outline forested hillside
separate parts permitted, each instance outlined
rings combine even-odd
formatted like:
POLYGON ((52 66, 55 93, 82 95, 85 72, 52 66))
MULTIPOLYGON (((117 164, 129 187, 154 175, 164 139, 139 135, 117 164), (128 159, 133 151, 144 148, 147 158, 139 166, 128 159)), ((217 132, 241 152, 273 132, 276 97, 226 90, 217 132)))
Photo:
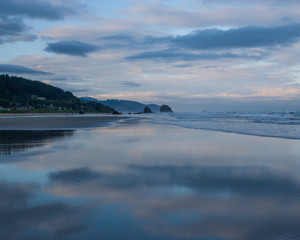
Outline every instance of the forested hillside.
POLYGON ((22 99, 20 100, 30 99, 34 95, 38 97, 43 97, 49 100, 71 99, 75 98, 71 92, 62 90, 62 89, 53 86, 37 81, 28 80, 21 77, 18 77, 6 75, 0 75, 0 98, 5 99, 11 100, 22 99))
POLYGON ((90 102, 85 103, 68 91, 65 91, 61 89, 38 81, 34 81, 18 77, 0 74, 0 112, 81 112, 79 113, 88 112, 113 113, 115 110, 100 103, 90 102))

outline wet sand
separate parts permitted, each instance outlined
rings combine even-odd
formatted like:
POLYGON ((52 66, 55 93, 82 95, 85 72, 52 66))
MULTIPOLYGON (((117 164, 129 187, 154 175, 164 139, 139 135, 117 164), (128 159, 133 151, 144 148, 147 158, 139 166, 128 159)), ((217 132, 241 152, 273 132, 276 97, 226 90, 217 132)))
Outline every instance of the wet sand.
POLYGON ((82 128, 86 128, 101 127, 108 126, 115 122, 122 120, 128 119, 128 117, 108 115, 80 115, 62 114, 60 115, 39 114, 35 115, 0 115, 0 130, 66 130, 82 128))
POLYGON ((106 239, 182 240, 210 239, 229 240, 300 239, 300 141, 276 138, 267 138, 212 131, 189 129, 163 124, 152 124, 140 119, 109 127, 71 131, 0 131, 0 213, 0 239, 46 239, 83 240, 106 239))

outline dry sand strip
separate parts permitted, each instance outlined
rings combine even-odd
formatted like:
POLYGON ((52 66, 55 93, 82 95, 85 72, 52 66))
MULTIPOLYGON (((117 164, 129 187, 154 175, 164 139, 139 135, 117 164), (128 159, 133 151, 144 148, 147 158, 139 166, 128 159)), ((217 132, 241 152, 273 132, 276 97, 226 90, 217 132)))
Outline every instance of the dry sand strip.
POLYGON ((86 128, 101 127, 108 126, 117 121, 128 119, 128 117, 116 116, 106 116, 108 115, 102 116, 72 116, 68 115, 54 116, 35 116, 37 115, 29 116, 0 116, 0 130, 65 130, 81 128, 86 128))

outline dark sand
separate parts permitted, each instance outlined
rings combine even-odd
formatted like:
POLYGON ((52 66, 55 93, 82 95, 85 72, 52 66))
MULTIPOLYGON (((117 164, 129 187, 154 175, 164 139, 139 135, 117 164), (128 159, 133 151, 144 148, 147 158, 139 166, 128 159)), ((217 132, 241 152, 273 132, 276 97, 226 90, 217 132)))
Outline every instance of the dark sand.
POLYGON ((64 130, 82 128, 88 128, 109 126, 114 122, 126 119, 129 117, 106 115, 67 115, 63 114, 63 115, 16 115, 0 115, 0 130, 50 130, 55 129, 64 130))

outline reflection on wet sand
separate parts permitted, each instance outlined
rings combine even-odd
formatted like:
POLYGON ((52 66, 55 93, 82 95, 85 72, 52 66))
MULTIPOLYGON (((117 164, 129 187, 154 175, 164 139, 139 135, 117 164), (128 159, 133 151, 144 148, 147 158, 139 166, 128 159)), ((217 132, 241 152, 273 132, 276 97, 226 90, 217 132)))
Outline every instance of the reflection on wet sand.
POLYGON ((130 166, 127 173, 107 174, 93 171, 89 169, 72 169, 55 172, 49 175, 54 185, 49 189, 52 193, 62 196, 93 196, 103 197, 110 202, 121 202, 125 203, 130 212, 142 222, 146 231, 159 236, 173 236, 181 239, 203 237, 219 237, 219 239, 290 239, 285 235, 294 236, 300 236, 300 211, 299 207, 300 193, 299 183, 290 178, 282 178, 265 168, 253 167, 229 167, 203 168, 171 166, 159 167, 130 166))
MULTIPOLYGON (((197 131, 165 126, 140 124, 130 125, 125 124, 112 128, 78 131, 67 141, 61 141, 64 136, 71 136, 73 132, 52 131, 48 137, 41 137, 38 132, 16 132, 15 137, 7 135, 6 140, 1 140, 1 144, 14 145, 49 144, 47 151, 40 151, 35 155, 30 147, 27 152, 14 155, 14 162, 2 161, 0 173, 10 164, 26 177, 26 172, 44 174, 46 180, 42 183, 31 175, 30 182, 19 182, 18 177, 0 180, 0 239, 62 239, 66 240, 121 239, 150 239, 230 240, 300 239, 300 181, 299 177, 300 169, 300 141, 254 137, 204 131, 197 131)), ((9 159, 12 157, 3 155, 1 159, 9 159)))
POLYGON ((83 207, 76 207, 66 203, 58 202, 46 202, 33 205, 31 202, 38 190, 38 186, 33 184, 10 184, 2 182, 0 185, 0 239, 62 239, 69 237, 84 230, 85 227, 81 218, 82 214, 86 211, 83 207))
POLYGON ((34 131, 30 130, 4 130, 0 132, 0 156, 10 155, 11 154, 24 151, 37 147, 39 147, 56 140, 63 138, 67 136, 73 136, 73 130, 64 131, 58 130, 38 130, 34 131))

